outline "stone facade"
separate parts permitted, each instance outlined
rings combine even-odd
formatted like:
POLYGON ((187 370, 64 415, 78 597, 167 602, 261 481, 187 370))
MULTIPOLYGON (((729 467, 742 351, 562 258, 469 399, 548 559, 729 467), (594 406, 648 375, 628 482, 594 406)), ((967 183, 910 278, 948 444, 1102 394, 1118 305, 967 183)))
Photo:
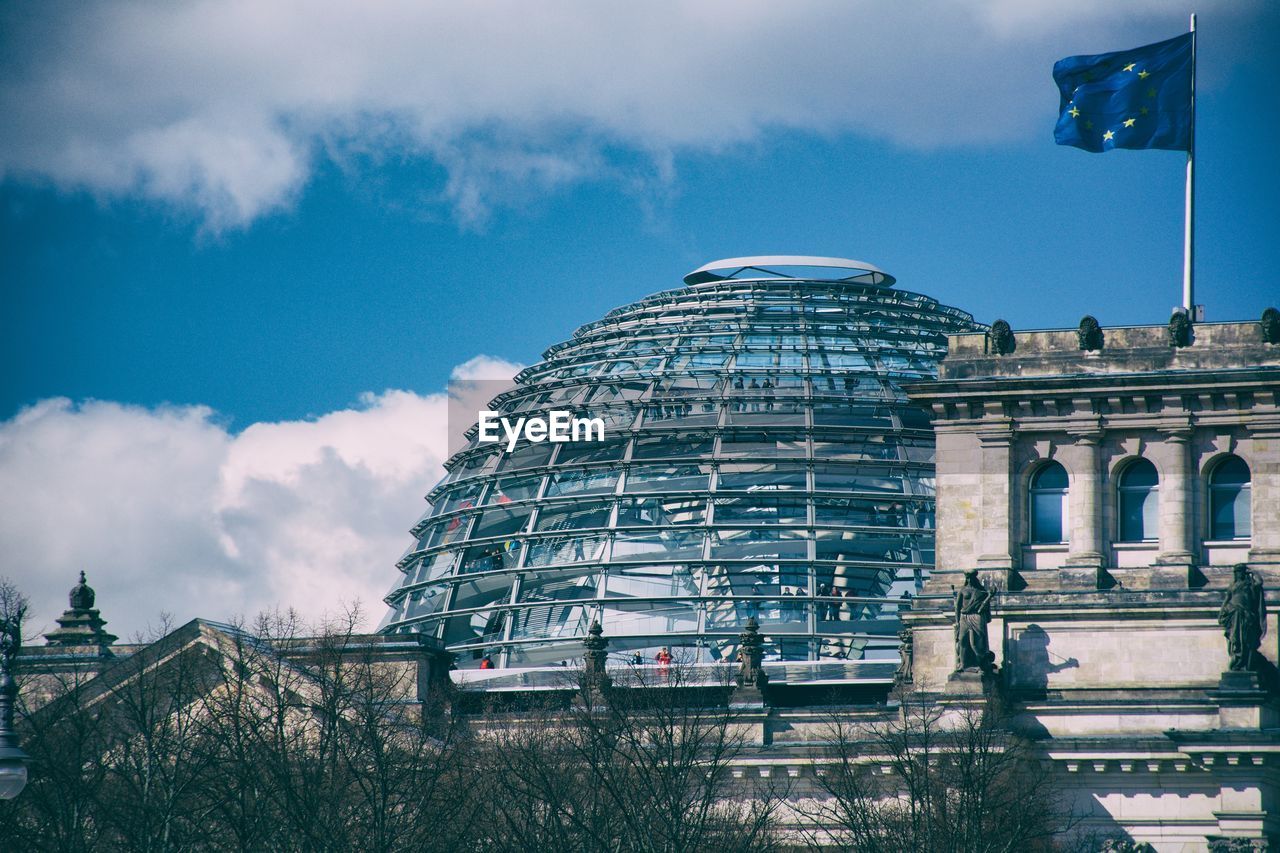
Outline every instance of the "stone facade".
POLYGON ((913 686, 943 697, 955 692, 952 599, 964 571, 977 568, 986 585, 997 590, 987 636, 999 671, 994 688, 1016 712, 1020 727, 1037 741, 1092 825, 1119 828, 1161 851, 1208 850, 1234 839, 1274 845, 1280 837, 1280 708, 1276 701, 1275 667, 1280 651, 1280 346, 1265 342, 1259 323, 1197 324, 1190 346, 1172 347, 1166 326, 1105 329, 1100 350, 1084 350, 1077 330, 1017 332, 995 352, 986 334, 953 335, 938 381, 908 387, 910 397, 933 412, 937 438, 938 564, 907 620, 914 635, 913 686), (1245 563, 1265 587, 1267 604, 1259 672, 1231 673, 1219 612, 1236 563, 1245 563), (1246 463, 1250 487, 1236 514, 1249 518, 1230 539, 1214 538, 1210 494, 1215 468, 1233 456, 1246 463), (1148 460, 1159 477, 1143 536, 1134 542, 1122 535, 1119 475, 1136 460, 1148 460), (1063 466, 1067 481, 1060 542, 1037 542, 1033 530, 1032 481, 1051 462, 1063 466))

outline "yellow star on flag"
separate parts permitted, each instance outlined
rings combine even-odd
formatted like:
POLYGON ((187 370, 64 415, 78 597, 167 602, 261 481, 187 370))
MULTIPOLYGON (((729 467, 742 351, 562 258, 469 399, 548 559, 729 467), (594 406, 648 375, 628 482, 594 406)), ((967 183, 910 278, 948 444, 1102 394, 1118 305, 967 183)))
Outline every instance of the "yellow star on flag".
POLYGON ((1153 98, 1157 96, 1157 91, 1154 87, 1150 88, 1146 91, 1146 96, 1149 98, 1153 98))
POLYGON ((1145 79, 1148 75, 1149 77, 1151 73, 1144 70, 1140 72, 1139 71, 1138 75, 1141 79, 1145 79))
POLYGON ((1127 72, 1132 71, 1135 67, 1135 63, 1130 63, 1122 69, 1127 72))
POLYGON ((1125 127, 1133 127, 1136 120, 1133 118, 1127 118, 1123 123, 1125 127))
POLYGON ((1079 116, 1080 112, 1078 108, 1073 106, 1071 110, 1069 110, 1069 114, 1074 118, 1079 116))
POLYGON ((1085 125, 1086 129, 1093 129, 1094 125, 1092 121, 1086 121, 1085 125))
POLYGON ((1140 114, 1145 115, 1149 114, 1149 108, 1143 105, 1140 109, 1140 114))
POLYGON ((1114 135, 1113 131, 1109 130, 1104 133, 1103 138, 1104 141, 1112 139, 1114 135))

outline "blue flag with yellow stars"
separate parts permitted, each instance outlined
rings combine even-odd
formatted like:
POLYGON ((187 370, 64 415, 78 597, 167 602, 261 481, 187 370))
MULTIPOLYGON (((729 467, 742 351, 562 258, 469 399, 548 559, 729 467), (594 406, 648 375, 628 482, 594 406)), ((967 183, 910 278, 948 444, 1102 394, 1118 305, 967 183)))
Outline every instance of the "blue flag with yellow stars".
POLYGON ((1092 152, 1103 152, 1113 148, 1190 150, 1192 142, 1192 32, 1181 36, 1131 50, 1095 55, 1071 56, 1056 62, 1052 73, 1061 95, 1061 109, 1054 135, 1058 144, 1074 146, 1092 152))

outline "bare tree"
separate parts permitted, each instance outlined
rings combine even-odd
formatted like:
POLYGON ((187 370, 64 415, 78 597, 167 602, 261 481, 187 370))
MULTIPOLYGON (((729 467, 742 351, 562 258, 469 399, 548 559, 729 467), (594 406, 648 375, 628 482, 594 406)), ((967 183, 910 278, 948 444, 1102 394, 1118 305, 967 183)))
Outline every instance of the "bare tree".
POLYGON ((953 853, 1007 853, 1055 849, 1053 840, 1076 822, 1031 744, 1012 730, 996 705, 947 713, 931 700, 907 694, 903 697, 899 715, 881 724, 852 725, 833 718, 825 774, 818 778, 818 786, 827 800, 808 815, 828 840, 868 853, 913 849, 953 853))

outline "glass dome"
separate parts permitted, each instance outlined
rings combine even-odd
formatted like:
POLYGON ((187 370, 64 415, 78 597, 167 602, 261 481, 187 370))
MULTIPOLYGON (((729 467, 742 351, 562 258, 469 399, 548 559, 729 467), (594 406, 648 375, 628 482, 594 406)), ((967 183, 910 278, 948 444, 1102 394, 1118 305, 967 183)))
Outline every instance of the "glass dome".
POLYGON ((519 669, 572 665, 582 654, 582 640, 592 619, 601 620, 612 660, 651 663, 662 646, 695 665, 733 660, 741 627, 754 614, 766 639, 766 660, 821 663, 896 662, 898 607, 934 562, 933 438, 926 413, 909 407, 897 384, 935 376, 949 333, 977 328, 970 314, 894 287, 891 275, 854 260, 776 256, 715 262, 689 274, 686 284, 614 310, 546 351, 543 362, 525 369, 489 407, 507 417, 565 410, 606 421, 605 442, 521 443, 512 451, 474 439, 446 462, 447 476, 429 493, 430 508, 412 531, 415 541, 401 560, 382 631, 431 634, 455 653, 462 678, 485 678, 519 669))

